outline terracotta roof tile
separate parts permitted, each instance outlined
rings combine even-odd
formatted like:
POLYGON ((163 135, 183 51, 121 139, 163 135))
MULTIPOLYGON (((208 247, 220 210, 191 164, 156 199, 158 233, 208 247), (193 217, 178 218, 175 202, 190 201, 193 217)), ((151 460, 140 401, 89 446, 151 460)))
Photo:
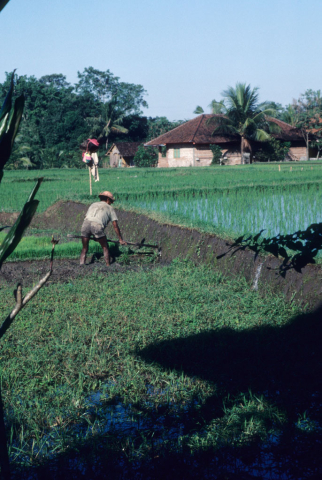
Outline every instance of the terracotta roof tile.
MULTIPOLYGON (((199 144, 224 143, 230 142, 238 140, 238 136, 222 134, 218 135, 213 135, 214 128, 214 124, 208 124, 207 121, 213 117, 218 117, 221 115, 203 114, 152 140, 145 144, 147 146, 153 146, 170 144, 191 143, 199 144)), ((281 132, 273 135, 274 137, 285 141, 294 140, 302 140, 301 133, 296 129, 290 125, 274 118, 269 118, 281 128, 281 132)))

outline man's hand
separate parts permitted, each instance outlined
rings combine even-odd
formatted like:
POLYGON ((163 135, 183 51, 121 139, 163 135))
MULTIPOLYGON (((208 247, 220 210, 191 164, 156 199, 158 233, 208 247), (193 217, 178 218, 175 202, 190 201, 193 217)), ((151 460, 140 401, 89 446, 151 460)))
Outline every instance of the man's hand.
POLYGON ((117 235, 119 239, 119 243, 122 245, 127 245, 127 244, 122 238, 120 230, 118 224, 118 223, 116 220, 112 222, 113 224, 113 225, 115 232, 117 235))

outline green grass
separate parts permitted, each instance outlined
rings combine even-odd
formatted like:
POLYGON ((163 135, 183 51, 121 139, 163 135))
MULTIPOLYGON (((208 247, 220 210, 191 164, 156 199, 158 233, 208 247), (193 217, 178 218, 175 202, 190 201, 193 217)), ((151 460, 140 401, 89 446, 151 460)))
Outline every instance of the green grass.
MULTIPOLYGON (((52 247, 51 238, 49 235, 45 237, 29 236, 23 237, 20 243, 8 259, 8 261, 26 260, 45 259, 50 259, 52 247)), ((81 241, 73 241, 62 243, 65 239, 60 239, 60 241, 55 248, 55 258, 74 258, 79 257, 82 248, 81 241)), ((98 243, 91 241, 89 245, 88 255, 95 254, 102 254, 102 248, 98 243)), ((109 247, 112 253, 118 250, 113 243, 109 243, 109 247)), ((0 233, 0 246, 5 237, 5 233, 0 233)))
MULTIPOLYGON (((255 187, 261 191, 270 190, 277 186, 284 186, 289 189, 310 183, 314 186, 321 186, 322 178, 322 162, 317 162, 281 164, 281 172, 276 164, 259 165, 192 168, 162 169, 100 169, 100 182, 93 183, 93 198, 102 190, 107 189, 115 193, 117 200, 129 202, 133 200, 163 196, 183 194, 189 195, 198 195, 204 192, 211 192, 244 188, 249 192, 255 187)), ((56 169, 37 171, 5 171, 0 190, 0 204, 3 211, 19 211, 30 192, 33 180, 44 175, 45 180, 37 196, 40 201, 39 211, 43 211, 58 200, 63 199, 80 201, 89 203, 92 199, 89 194, 88 172, 85 168, 80 170, 72 169, 56 169)))
MULTIPOLYGON (((79 279, 67 284, 49 285, 24 309, 3 339, 0 350, 2 391, 10 440, 10 456, 15 465, 33 466, 63 453, 80 457, 86 444, 100 455, 102 444, 110 463, 133 465, 142 462, 166 461, 169 455, 182 455, 190 462, 207 452, 213 460, 215 452, 251 447, 255 461, 264 440, 269 442, 273 435, 287 443, 290 453, 306 423, 312 426, 321 421, 319 410, 313 409, 312 398, 322 373, 319 349, 320 327, 307 320, 293 321, 299 310, 295 305, 285 303, 283 296, 266 294, 265 300, 251 290, 243 278, 228 279, 216 271, 201 266, 197 268, 185 262, 174 262, 171 266, 120 274, 116 273, 79 279)), ((0 295, 2 311, 9 312, 13 304, 11 288, 2 288, 0 295)), ((314 450, 314 430, 308 442, 314 450)))

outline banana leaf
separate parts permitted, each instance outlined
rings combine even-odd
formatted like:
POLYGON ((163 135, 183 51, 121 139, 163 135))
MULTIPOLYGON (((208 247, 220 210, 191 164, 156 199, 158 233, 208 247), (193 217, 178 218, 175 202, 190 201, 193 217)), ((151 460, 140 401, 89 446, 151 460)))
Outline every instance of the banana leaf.
POLYGON ((17 220, 8 233, 5 238, 0 248, 0 270, 3 263, 6 259, 14 250, 20 241, 22 237, 24 232, 29 225, 37 209, 39 202, 38 200, 33 200, 39 188, 43 178, 39 178, 35 186, 31 192, 17 220))
POLYGON ((7 94, 1 109, 0 112, 0 121, 10 112, 12 104, 12 98, 14 83, 14 72, 13 72, 11 77, 10 86, 9 90, 7 94))
POLYGON ((9 1, 10 0, 0 0, 0 11, 4 8, 9 1))
POLYGON ((15 101, 14 107, 9 114, 8 111, 4 117, 0 126, 0 183, 3 175, 3 169, 10 156, 14 140, 18 130, 23 112, 25 99, 24 101, 24 95, 20 95, 15 101))

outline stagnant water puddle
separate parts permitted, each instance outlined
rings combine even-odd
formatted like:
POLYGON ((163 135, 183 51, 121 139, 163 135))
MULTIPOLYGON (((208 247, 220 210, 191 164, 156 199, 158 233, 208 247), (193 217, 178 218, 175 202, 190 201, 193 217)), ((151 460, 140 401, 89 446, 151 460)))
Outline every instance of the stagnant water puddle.
MULTIPOLYGON (((117 478, 142 478, 141 468, 143 463, 146 472, 147 464, 153 469, 156 458, 165 453, 165 457, 173 454, 179 458, 183 465, 190 466, 204 478, 216 478, 219 471, 238 478, 246 478, 274 480, 304 480, 316 472, 314 465, 308 464, 303 470, 302 465, 297 476, 293 476, 296 469, 297 455, 303 453, 301 447, 298 452, 285 449, 285 434, 277 428, 263 441, 257 441, 256 445, 248 445, 246 449, 236 447, 236 437, 234 441, 235 445, 228 449, 226 443, 221 450, 218 446, 209 453, 207 459, 207 469, 204 463, 205 457, 193 456, 193 451, 186 448, 187 439, 195 434, 195 419, 199 406, 197 402, 184 406, 169 402, 156 406, 148 402, 144 406, 128 405, 115 402, 111 404, 106 393, 96 392, 88 396, 86 412, 79 417, 77 423, 73 421, 64 425, 52 426, 51 431, 44 435, 41 446, 33 450, 36 456, 43 456, 43 460, 54 460, 57 448, 56 441, 64 432, 65 444, 70 441, 72 447, 77 447, 77 440, 81 444, 94 438, 113 438, 123 443, 131 454, 131 459, 119 455, 117 462, 122 474, 117 478)), ((291 444, 300 448, 304 433, 321 431, 320 426, 308 418, 303 418, 293 427, 291 444)), ((73 478, 88 476, 87 463, 83 461, 82 454, 78 455, 73 452, 68 461, 68 469, 73 471, 73 478)), ((100 478, 101 461, 98 457, 92 461, 93 478, 100 478)), ((148 385, 147 394, 166 398, 167 393, 148 385)), ((16 449, 15 462, 31 466, 26 455, 22 451, 19 456, 16 449)), ((22 478, 34 479, 39 477, 32 467, 22 478)), ((198 430, 199 437, 207 436, 207 429, 205 425, 198 430)))

